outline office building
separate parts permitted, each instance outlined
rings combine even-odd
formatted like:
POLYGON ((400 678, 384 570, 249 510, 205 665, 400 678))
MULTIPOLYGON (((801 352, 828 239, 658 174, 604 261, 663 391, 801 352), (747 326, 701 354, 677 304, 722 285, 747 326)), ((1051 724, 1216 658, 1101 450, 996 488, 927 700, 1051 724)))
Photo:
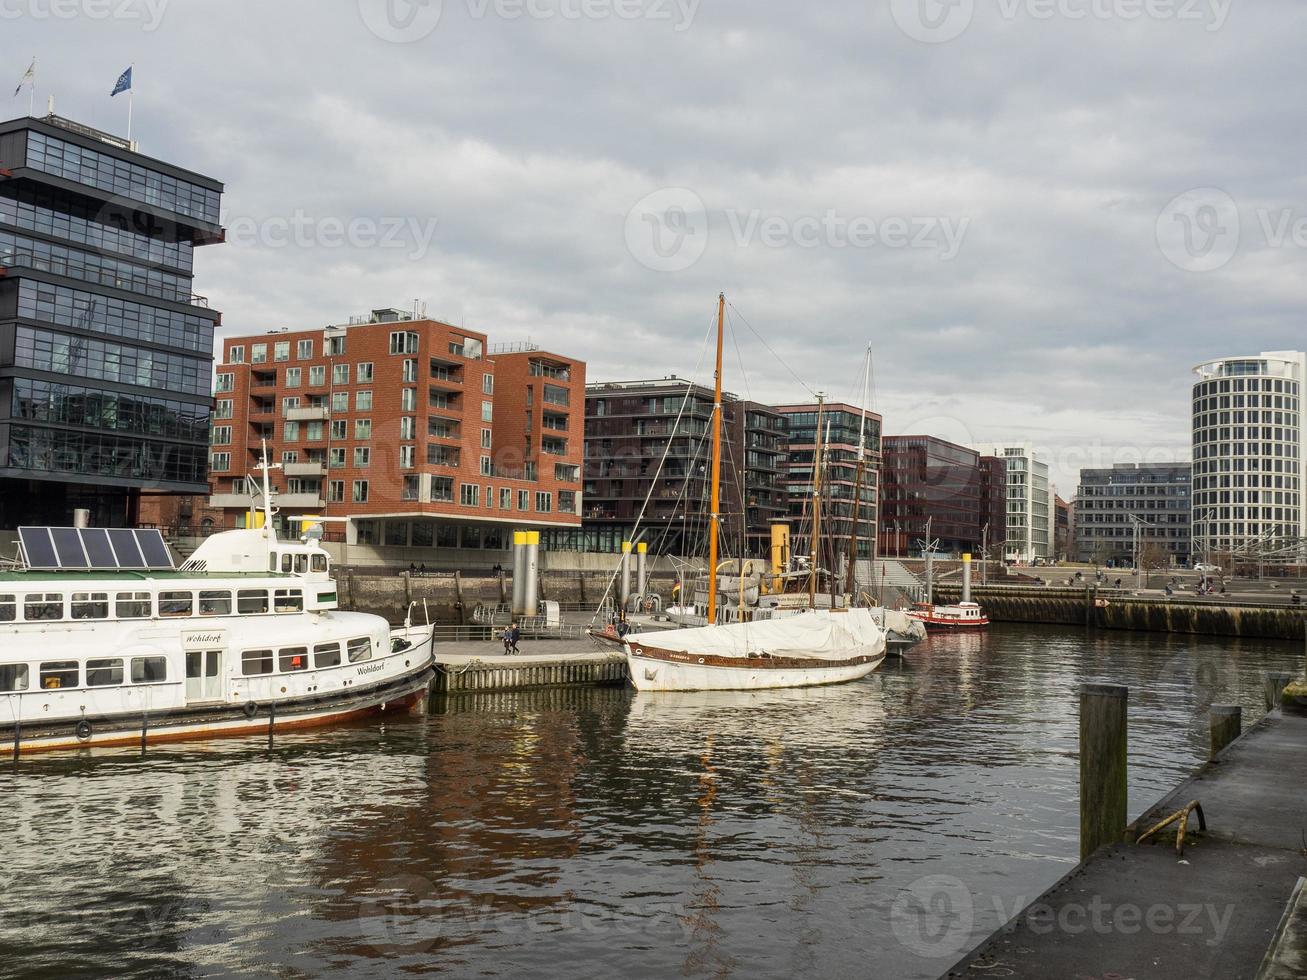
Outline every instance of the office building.
MULTIPOLYGON (((705 554, 710 504, 713 389, 672 376, 660 380, 593 383, 586 390, 584 529, 575 546, 579 550, 613 552, 633 536, 642 513, 643 539, 655 553, 686 555, 705 554)), ((765 557, 772 520, 786 516, 783 419, 772 408, 723 392, 722 459, 720 500, 722 555, 765 557)))
POLYGON ((971 447, 983 455, 1002 457, 1005 464, 1006 502, 1005 541, 1002 553, 1005 560, 1023 563, 1050 558, 1053 550, 1055 517, 1050 485, 1048 464, 1039 458, 1030 443, 1025 442, 979 444, 971 447))
MULTIPOLYGON (((879 518, 879 480, 882 420, 878 413, 866 412, 857 406, 840 403, 825 403, 821 413, 821 437, 826 458, 822 484, 822 529, 828 548, 821 561, 824 567, 839 568, 839 556, 846 555, 856 516, 856 557, 863 560, 875 557, 879 518), (859 445, 866 447, 859 500, 854 501, 859 445)), ((788 473, 785 482, 792 535, 792 552, 797 556, 811 553, 812 495, 819 409, 816 403, 776 406, 776 410, 785 420, 788 455, 788 473)))
POLYGON ((981 457, 976 451, 932 436, 916 435, 883 436, 880 490, 880 556, 887 557, 919 556, 928 536, 938 542, 938 555, 949 556, 980 552, 982 544, 981 457))
POLYGON ((580 526, 584 363, 530 346, 488 348, 486 335, 397 310, 380 309, 333 327, 226 338, 217 377, 211 462, 212 506, 224 509, 227 527, 247 524, 251 499, 247 475, 254 474, 264 444, 280 468, 274 475, 282 515, 321 514, 342 520, 328 524, 328 534, 350 545, 501 551, 509 547, 512 528, 554 529, 580 526))
POLYGON ((194 249, 223 240, 219 219, 222 183, 138 152, 134 143, 51 114, 0 122, 0 526, 71 523, 74 509, 87 508, 95 525, 128 525, 137 522, 142 495, 205 493, 214 331, 221 318, 192 287, 194 249))
POLYGON ((1140 464, 1127 463, 1105 468, 1081 469, 1076 500, 1076 535, 1075 548, 1077 559, 1098 564, 1134 567, 1136 542, 1142 561, 1154 567, 1164 565, 1186 565, 1190 560, 1190 500, 1191 468, 1188 463, 1140 464))
POLYGON ((1304 492, 1307 469, 1302 385, 1307 375, 1307 354, 1297 351, 1279 351, 1209 361, 1195 367, 1192 391, 1192 460, 1193 554, 1208 557, 1291 547, 1307 532, 1307 496, 1304 492))

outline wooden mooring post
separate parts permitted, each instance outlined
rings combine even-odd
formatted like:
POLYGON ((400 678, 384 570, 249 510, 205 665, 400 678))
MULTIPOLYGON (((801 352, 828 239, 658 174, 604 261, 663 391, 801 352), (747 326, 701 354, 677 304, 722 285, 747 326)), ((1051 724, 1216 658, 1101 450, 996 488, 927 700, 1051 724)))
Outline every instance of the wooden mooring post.
POLYGON ((1215 704, 1211 706, 1210 719, 1210 758, 1214 758, 1240 735, 1242 711, 1241 705, 1223 704, 1215 704))
POLYGON ((1274 672, 1268 671, 1263 673, 1265 707, 1268 712, 1280 707, 1282 692, 1293 676, 1290 672, 1282 671, 1274 672))
POLYGON ((1121 841, 1127 825, 1127 720, 1128 687, 1103 684, 1085 684, 1081 686, 1080 709, 1080 849, 1082 861, 1100 847, 1121 841))

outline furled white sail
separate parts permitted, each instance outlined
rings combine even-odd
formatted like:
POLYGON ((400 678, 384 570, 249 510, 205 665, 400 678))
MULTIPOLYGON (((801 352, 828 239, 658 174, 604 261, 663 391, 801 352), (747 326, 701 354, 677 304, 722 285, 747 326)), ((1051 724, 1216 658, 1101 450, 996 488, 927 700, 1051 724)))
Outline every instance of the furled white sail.
POLYGON ((702 656, 746 658, 766 654, 772 657, 798 658, 825 661, 837 661, 863 656, 878 656, 885 651, 885 633, 867 609, 830 610, 817 609, 778 619, 673 630, 642 637, 651 645, 667 651, 677 651, 702 656))

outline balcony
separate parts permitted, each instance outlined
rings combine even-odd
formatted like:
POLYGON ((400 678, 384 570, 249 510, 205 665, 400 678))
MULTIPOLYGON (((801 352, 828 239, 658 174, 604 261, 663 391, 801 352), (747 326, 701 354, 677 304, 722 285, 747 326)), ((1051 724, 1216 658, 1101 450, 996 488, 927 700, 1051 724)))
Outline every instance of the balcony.
POLYGON ((325 462, 289 462, 283 464, 282 469, 287 476, 294 477, 323 477, 326 472, 325 462))
POLYGON ((213 508, 226 509, 235 509, 248 510, 252 505, 252 496, 247 493, 224 493, 222 494, 214 494, 209 497, 209 506, 213 508))
POLYGON ((566 440, 541 439, 540 452, 555 456, 566 456, 568 452, 568 444, 566 440))
POLYGON ((317 407, 301 407, 286 409, 285 416, 286 421, 326 421, 330 416, 329 408, 325 406, 317 407))
POLYGON ((275 503, 280 509, 291 508, 319 508, 325 505, 320 492, 302 492, 300 493, 280 493, 275 496, 275 503))

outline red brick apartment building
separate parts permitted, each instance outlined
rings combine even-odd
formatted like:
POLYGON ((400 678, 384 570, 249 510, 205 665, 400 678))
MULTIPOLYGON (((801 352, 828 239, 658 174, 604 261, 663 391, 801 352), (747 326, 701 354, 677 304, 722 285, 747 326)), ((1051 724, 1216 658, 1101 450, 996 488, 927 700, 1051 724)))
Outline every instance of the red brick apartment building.
POLYGON ((210 464, 211 507, 223 509, 225 527, 245 526, 252 501, 246 475, 255 475, 264 440, 271 460, 282 465, 272 476, 282 517, 310 513, 346 520, 327 524, 327 539, 385 549, 383 557, 421 560, 422 549, 437 548, 497 552, 509 549, 512 528, 552 529, 580 527, 585 385, 585 364, 526 345, 489 348, 486 335, 396 310, 378 310, 345 324, 312 330, 286 331, 224 339, 216 383, 210 464))

